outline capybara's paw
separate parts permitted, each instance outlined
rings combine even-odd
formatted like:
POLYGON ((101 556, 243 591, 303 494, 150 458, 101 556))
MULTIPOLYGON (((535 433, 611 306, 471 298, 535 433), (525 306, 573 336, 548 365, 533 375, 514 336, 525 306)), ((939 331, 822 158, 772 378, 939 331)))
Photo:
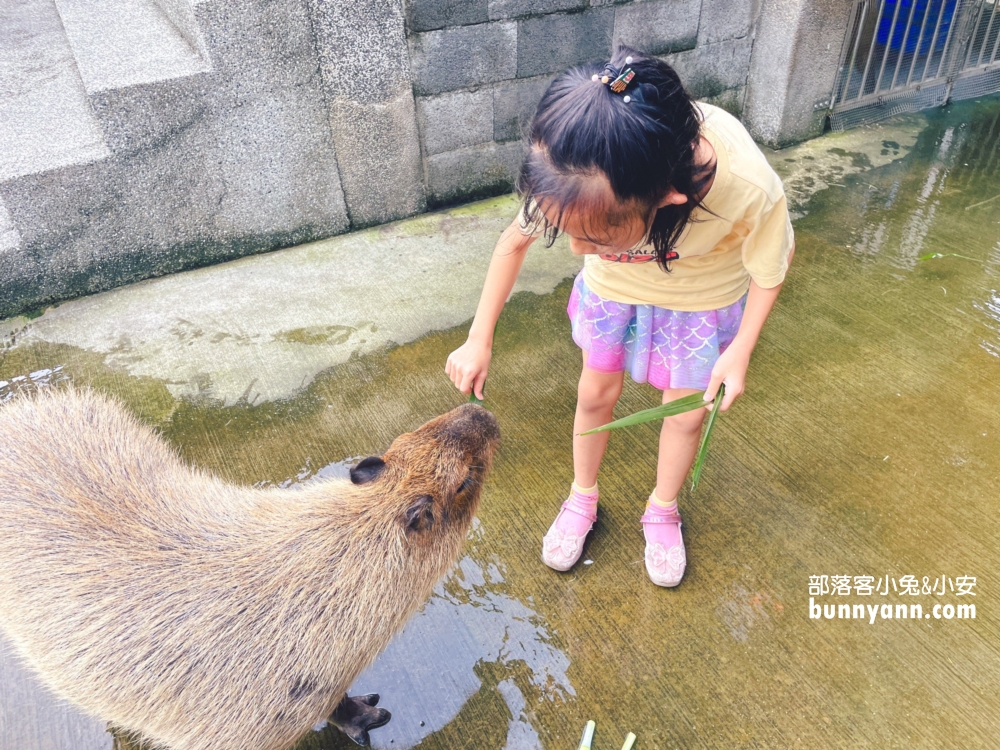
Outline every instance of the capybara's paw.
POLYGON ((370 744, 369 731, 387 724, 391 718, 391 713, 384 709, 375 707, 381 697, 377 694, 368 694, 363 696, 353 697, 345 696, 328 721, 336 726, 358 745, 366 746, 370 744))

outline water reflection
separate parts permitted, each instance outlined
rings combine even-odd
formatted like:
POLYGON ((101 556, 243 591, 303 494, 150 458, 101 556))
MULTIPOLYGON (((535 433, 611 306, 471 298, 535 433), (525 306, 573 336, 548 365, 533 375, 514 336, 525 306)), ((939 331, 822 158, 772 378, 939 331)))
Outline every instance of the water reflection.
POLYGON ((990 291, 989 297, 982 302, 978 301, 973 302, 973 307, 985 315, 986 319, 986 325, 993 334, 983 340, 981 344, 982 348, 994 357, 1000 358, 1000 295, 995 289, 990 291))
POLYGON ((312 466, 313 462, 311 458, 307 458, 304 466, 294 475, 277 482, 266 480, 258 481, 254 486, 259 488, 276 487, 284 489, 304 486, 311 481, 322 479, 348 479, 350 475, 350 469, 365 457, 363 456, 353 456, 342 460, 329 463, 315 470, 312 466))
POLYGON ((50 368, 45 368, 22 375, 11 376, 9 380, 0 379, 0 404, 9 400, 19 393, 27 392, 66 381, 70 378, 64 371, 65 365, 60 364, 50 368))
POLYGON ((113 739, 106 729, 106 722, 83 715, 72 707, 48 693, 38 682, 31 673, 22 666, 10 647, 0 637, 0 749, 5 750, 112 750, 113 739))
POLYGON ((892 267, 905 274, 913 271, 924 262, 920 258, 933 252, 969 255, 969 250, 979 249, 978 259, 989 261, 995 239, 986 225, 996 225, 1000 203, 1000 174, 1000 111, 995 100, 985 105, 957 105, 955 114, 934 113, 906 164, 894 164, 854 179, 854 197, 847 196, 845 211, 856 217, 848 246, 858 258, 884 258, 892 267), (939 221, 939 213, 945 207, 949 213, 944 221, 939 221), (964 115, 969 121, 959 121, 964 115))
MULTIPOLYGON (((484 692, 500 696, 508 717, 492 728, 494 734, 507 736, 497 747, 524 748, 541 744, 531 721, 532 707, 540 701, 565 703, 577 695, 568 676, 569 659, 557 646, 542 617, 529 606, 510 595, 505 584, 505 562, 483 542, 484 531, 480 519, 475 519, 467 541, 467 552, 454 569, 435 589, 429 601, 371 666, 358 679, 350 692, 357 695, 375 691, 382 696, 381 704, 393 711, 393 721, 384 729, 373 734, 373 747, 410 748, 447 726, 473 697, 484 692)), ((346 478, 361 456, 330 463, 313 472, 308 461, 294 480, 285 480, 280 486, 302 486, 322 478, 346 478)))
POLYGON ((373 739, 373 747, 409 748, 418 745, 424 738, 446 728, 477 695, 480 699, 473 710, 494 717, 481 747, 531 747, 539 744, 530 713, 540 701, 565 703, 577 695, 567 674, 569 659, 555 644, 543 620, 535 611, 505 592, 501 561, 495 558, 485 565, 475 559, 477 545, 473 539, 473 553, 464 557, 420 612, 355 684, 353 692, 380 692, 384 705, 394 712, 393 721, 373 739), (521 744, 534 737, 535 743, 521 744), (486 709, 486 701, 495 704, 486 709))

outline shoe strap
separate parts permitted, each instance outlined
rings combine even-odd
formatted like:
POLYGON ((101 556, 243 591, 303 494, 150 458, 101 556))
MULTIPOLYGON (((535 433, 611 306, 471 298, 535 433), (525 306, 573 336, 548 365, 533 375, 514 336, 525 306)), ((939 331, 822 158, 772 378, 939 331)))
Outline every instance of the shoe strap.
POLYGON ((646 512, 639 521, 643 524, 649 523, 658 524, 669 523, 680 524, 682 521, 681 517, 676 513, 662 514, 646 512))
POLYGON ((596 502, 594 505, 594 510, 587 509, 577 503, 573 502, 573 498, 572 496, 562 504, 562 508, 573 512, 594 523, 597 519, 596 510, 596 502))

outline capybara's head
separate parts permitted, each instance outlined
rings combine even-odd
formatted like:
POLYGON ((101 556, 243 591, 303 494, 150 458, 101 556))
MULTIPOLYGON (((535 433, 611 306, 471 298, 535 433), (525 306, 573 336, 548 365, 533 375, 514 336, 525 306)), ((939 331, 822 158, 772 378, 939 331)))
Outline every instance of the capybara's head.
POLYGON ((427 562, 432 568, 449 567, 455 559, 478 507, 482 487, 501 437, 496 419, 486 408, 473 404, 466 404, 430 421, 415 431, 399 436, 382 457, 367 457, 351 470, 351 480, 371 501, 379 506, 381 519, 396 529, 409 566, 427 562))

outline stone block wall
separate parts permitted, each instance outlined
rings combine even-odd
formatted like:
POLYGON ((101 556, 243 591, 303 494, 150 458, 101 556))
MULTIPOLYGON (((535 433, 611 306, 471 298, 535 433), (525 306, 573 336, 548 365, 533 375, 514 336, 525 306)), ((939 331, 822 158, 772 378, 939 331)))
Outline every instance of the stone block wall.
POLYGON ((301 0, 188 3, 208 56, 186 38, 156 3, 137 0, 11 1, 0 5, 0 55, 6 63, 0 101, 0 316, 158 275, 328 236, 350 228, 309 13, 301 0))
POLYGON ((773 142, 810 135, 817 121, 807 97, 829 85, 836 55, 809 52, 820 36, 834 33, 849 0, 351 0, 6 0, 0 7, 0 316, 161 274, 315 239, 411 215, 433 207, 510 190, 523 156, 523 136, 538 101, 555 74, 570 65, 606 59, 613 43, 623 42, 659 55, 675 66, 691 93, 749 118, 752 131, 773 142), (766 57, 756 62, 755 32, 767 29, 766 57), (747 85, 754 64, 772 85, 747 85), (809 70, 809 83, 796 76, 799 68, 809 70))
POLYGON ((750 31, 754 7, 751 0, 647 0, 643 2, 602 3, 585 0, 407 0, 406 28, 428 204, 433 206, 510 189, 523 155, 523 135, 538 102, 554 75, 568 67, 590 61, 606 59, 613 44, 621 42, 661 56, 676 66, 694 95, 706 97, 737 113, 741 112, 751 49, 750 31))

